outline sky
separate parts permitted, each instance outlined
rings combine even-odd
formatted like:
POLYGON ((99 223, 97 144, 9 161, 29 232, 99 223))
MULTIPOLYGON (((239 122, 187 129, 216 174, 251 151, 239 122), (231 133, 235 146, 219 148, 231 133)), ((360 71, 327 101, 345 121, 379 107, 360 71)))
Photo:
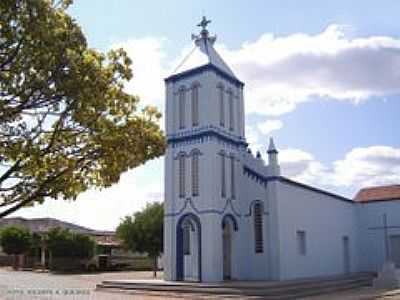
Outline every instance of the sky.
MULTIPOLYGON (((144 104, 156 105, 162 112, 164 108, 164 79, 175 68, 192 47, 191 34, 200 31, 196 25, 204 14, 212 21, 208 30, 217 36, 216 49, 245 85, 246 137, 253 151, 260 151, 265 158, 268 138, 272 135, 280 152, 279 156, 283 176, 352 198, 359 189, 366 186, 400 183, 400 23, 398 19, 400 0, 362 1, 288 1, 243 1, 213 0, 193 1, 173 0, 165 1, 99 0, 95 1, 75 0, 69 11, 84 31, 90 47, 103 51, 123 46, 133 60, 134 77, 126 86, 127 91, 139 95, 144 104)), ((141 209, 148 203, 163 200, 163 159, 159 158, 122 175, 119 183, 105 190, 91 190, 79 196, 76 201, 48 200, 44 204, 18 211, 13 216, 34 217, 53 217, 97 229, 114 230, 123 217, 141 209)))

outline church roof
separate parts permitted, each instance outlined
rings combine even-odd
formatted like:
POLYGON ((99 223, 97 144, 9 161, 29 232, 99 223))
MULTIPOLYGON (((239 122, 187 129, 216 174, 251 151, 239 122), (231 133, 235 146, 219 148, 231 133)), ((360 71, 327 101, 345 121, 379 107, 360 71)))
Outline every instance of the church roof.
POLYGON ((354 198, 354 201, 359 202, 372 202, 376 201, 395 200, 397 199, 400 200, 400 185, 389 185, 387 186, 381 186, 364 188, 359 191, 354 198))
POLYGON ((203 17, 202 22, 197 25, 203 27, 203 29, 199 35, 191 35, 195 45, 189 53, 167 79, 176 77, 176 76, 201 67, 210 66, 216 68, 216 69, 232 79, 240 82, 228 65, 224 61, 214 48, 213 46, 216 40, 216 36, 210 36, 208 31, 206 28, 207 24, 211 22, 203 17))

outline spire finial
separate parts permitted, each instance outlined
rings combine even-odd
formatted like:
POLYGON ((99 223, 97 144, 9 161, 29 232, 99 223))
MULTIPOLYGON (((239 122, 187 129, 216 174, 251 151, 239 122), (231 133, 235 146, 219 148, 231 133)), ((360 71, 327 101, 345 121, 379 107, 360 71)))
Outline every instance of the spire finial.
POLYGON ((202 27, 202 31, 206 31, 207 30, 206 27, 207 27, 210 22, 211 24, 211 20, 206 20, 208 19, 204 16, 203 15, 201 22, 196 26, 202 27))
POLYGON ((202 28, 199 35, 192 34, 192 40, 194 40, 196 42, 202 40, 208 41, 212 44, 215 42, 216 38, 216 36, 209 36, 209 32, 207 29, 208 24, 212 21, 208 19, 204 16, 203 15, 202 19, 198 25, 197 23, 197 26, 202 28))

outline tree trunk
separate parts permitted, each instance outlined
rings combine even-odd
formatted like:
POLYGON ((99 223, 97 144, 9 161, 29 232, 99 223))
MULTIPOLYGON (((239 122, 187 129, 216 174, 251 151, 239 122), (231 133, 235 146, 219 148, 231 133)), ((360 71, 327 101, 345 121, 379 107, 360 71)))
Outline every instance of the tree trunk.
POLYGON ((153 277, 156 278, 157 276, 157 268, 158 270, 157 261, 157 256, 154 256, 153 261, 153 277))
POLYGON ((13 268, 14 270, 18 270, 18 256, 17 254, 13 254, 13 268))

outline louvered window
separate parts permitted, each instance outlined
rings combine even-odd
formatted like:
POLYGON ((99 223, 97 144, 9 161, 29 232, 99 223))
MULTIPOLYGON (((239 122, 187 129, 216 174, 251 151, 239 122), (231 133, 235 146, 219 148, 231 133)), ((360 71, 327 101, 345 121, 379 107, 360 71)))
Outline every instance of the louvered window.
POLYGON ((198 126, 199 124, 199 89, 198 85, 194 85, 192 88, 192 126, 198 126))
POLYGON ((262 206, 259 202, 254 205, 254 226, 255 252, 258 253, 262 253, 263 251, 263 215, 262 206))
POLYGON ((199 194, 199 154, 198 152, 194 152, 192 156, 192 195, 194 196, 198 196, 199 194))
POLYGON ((179 101, 179 127, 180 129, 184 129, 186 125, 185 124, 186 103, 185 94, 185 89, 183 88, 182 87, 179 91, 179 97, 178 95, 179 101))
POLYGON ((183 154, 182 153, 179 157, 179 163, 178 161, 179 167, 179 197, 184 198, 185 196, 185 175, 186 171, 185 162, 185 155, 183 154))

